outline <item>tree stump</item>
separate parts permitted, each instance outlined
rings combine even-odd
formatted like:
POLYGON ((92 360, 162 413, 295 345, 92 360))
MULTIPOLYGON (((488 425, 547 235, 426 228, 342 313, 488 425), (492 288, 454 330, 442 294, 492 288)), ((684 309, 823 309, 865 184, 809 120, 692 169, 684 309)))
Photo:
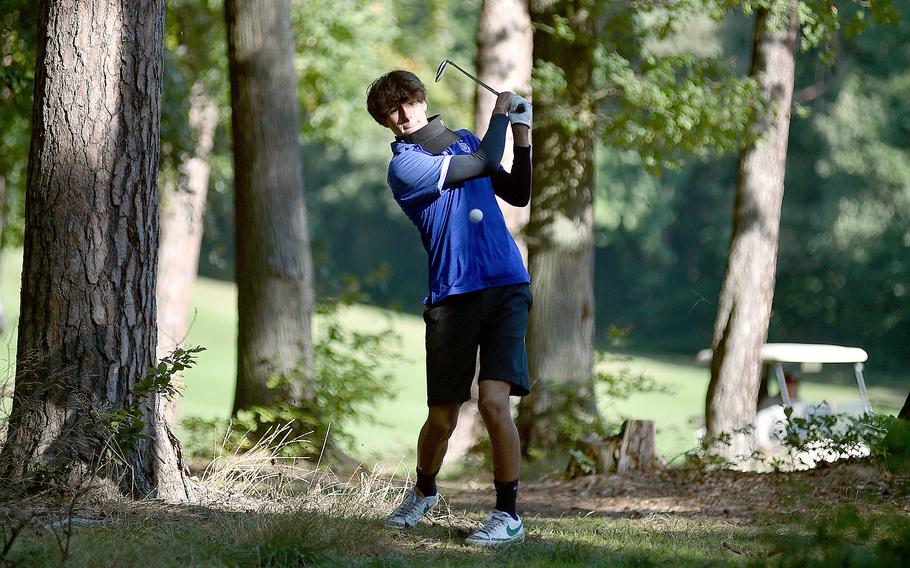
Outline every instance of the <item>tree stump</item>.
POLYGON ((640 472, 651 473, 661 469, 666 465, 656 449, 655 436, 655 422, 646 420, 628 420, 623 422, 619 434, 607 438, 591 437, 583 439, 572 456, 567 471, 570 478, 593 474, 640 472))

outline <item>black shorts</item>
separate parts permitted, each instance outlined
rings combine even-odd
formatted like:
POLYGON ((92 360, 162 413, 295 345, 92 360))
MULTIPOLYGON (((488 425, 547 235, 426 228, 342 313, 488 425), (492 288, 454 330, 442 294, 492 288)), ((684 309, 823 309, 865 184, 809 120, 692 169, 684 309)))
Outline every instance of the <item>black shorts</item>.
POLYGON ((471 398, 470 389, 475 373, 478 347, 480 350, 480 380, 498 380, 511 383, 511 396, 526 396, 529 392, 528 359, 525 344, 525 338, 532 299, 528 283, 484 289, 474 292, 449 296, 425 309, 427 373, 427 401, 429 406, 465 402, 471 398))

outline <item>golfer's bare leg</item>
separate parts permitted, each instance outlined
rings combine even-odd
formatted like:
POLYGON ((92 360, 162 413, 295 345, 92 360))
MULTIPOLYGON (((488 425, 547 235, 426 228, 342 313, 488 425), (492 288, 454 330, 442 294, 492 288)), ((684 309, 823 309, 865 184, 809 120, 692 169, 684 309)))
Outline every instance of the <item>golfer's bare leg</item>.
POLYGON ((511 386, 508 382, 493 380, 481 380, 479 384, 479 397, 478 406, 489 435, 491 444, 494 473, 494 479, 498 481, 510 481, 519 479, 520 463, 520 450, 519 435, 510 411, 509 400, 511 386))
POLYGON ((417 466, 420 471, 429 474, 437 472, 440 468, 447 449, 449 439, 454 431, 458 418, 461 402, 451 404, 429 406, 427 420, 421 429, 418 440, 418 455, 417 466))
POLYGON ((399 505, 386 520, 385 525, 397 529, 411 528, 439 502, 439 498, 435 483, 435 478, 447 449, 448 441, 456 425, 461 403, 429 407, 427 419, 420 432, 418 442, 417 476, 413 491, 408 493, 399 505))

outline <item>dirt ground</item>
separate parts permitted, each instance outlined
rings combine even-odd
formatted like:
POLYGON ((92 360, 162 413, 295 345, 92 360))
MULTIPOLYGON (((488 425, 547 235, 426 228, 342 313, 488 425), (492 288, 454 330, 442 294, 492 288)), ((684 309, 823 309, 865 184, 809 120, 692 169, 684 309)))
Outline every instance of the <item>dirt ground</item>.
MULTIPOLYGON (((597 476, 583 477, 572 481, 558 480, 521 483, 518 506, 524 516, 552 518, 586 516, 617 518, 640 518, 655 514, 715 517, 733 522, 758 522, 789 515, 806 514, 832 506, 852 504, 861 509, 876 508, 876 503, 885 502, 910 516, 910 479, 892 475, 879 467, 860 462, 824 466, 814 470, 784 473, 750 473, 731 471, 669 470, 653 475, 597 476)), ((441 491, 453 511, 489 511, 495 500, 489 483, 470 482, 458 485, 441 484, 441 491)))

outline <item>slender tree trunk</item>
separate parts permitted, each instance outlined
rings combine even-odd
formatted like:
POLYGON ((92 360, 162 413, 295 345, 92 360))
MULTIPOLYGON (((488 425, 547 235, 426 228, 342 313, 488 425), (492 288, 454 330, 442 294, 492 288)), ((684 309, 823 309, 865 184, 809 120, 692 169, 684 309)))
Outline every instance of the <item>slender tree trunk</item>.
MULTIPOLYGON (((518 422, 525 453, 533 449, 545 449, 556 441, 560 433, 556 420, 573 414, 580 420, 590 420, 597 415, 593 391, 593 339, 594 323, 593 256, 594 126, 591 122, 574 132, 556 118, 559 109, 568 106, 584 109, 591 84, 593 41, 571 41, 547 32, 555 15, 564 16, 577 38, 594 37, 594 18, 584 1, 545 2, 531 1, 531 17, 536 26, 534 34, 534 60, 555 64, 565 72, 568 88, 558 99, 536 100, 534 175, 530 220, 525 230, 527 241, 534 304, 531 310, 527 340, 533 392, 520 403, 518 422)), ((579 112, 576 116, 582 120, 595 114, 579 112)))
POLYGON ((779 31, 771 30, 768 12, 759 9, 756 14, 751 75, 759 81, 764 100, 770 104, 769 112, 752 125, 760 137, 741 154, 736 192, 733 230, 714 329, 712 366, 706 405, 707 439, 717 441, 712 451, 729 459, 751 453, 752 436, 748 429, 754 421, 761 363, 760 351, 767 335, 775 281, 777 248, 784 180, 798 29, 795 0, 791 0, 789 19, 779 31), (732 436, 727 442, 718 439, 727 435, 732 436))
MULTIPOLYGON (((210 170, 209 157, 218 120, 218 110, 215 101, 204 94, 201 83, 192 88, 188 123, 197 134, 194 156, 184 163, 173 182, 162 184, 160 202, 160 239, 156 298, 158 309, 158 343, 157 351, 159 360, 182 344, 188 332, 192 290, 196 280, 203 229, 203 220, 210 170)), ((170 424, 176 423, 177 397, 165 405, 170 424)))
MULTIPOLYGON (((484 0, 478 26, 476 67, 478 78, 497 89, 518 92, 527 96, 530 92, 533 39, 527 0, 484 0)), ((500 199, 499 203, 507 224, 527 263, 527 249, 520 231, 529 220, 529 207, 520 208, 509 205, 500 199)), ((478 85, 475 91, 475 134, 482 138, 488 127, 495 96, 484 88, 478 85)), ((510 129, 502 161, 505 168, 510 169, 512 158, 512 142, 510 129)))
POLYGON ((293 62, 294 48, 287 0, 229 0, 226 5, 230 69, 236 200, 237 278, 239 301, 238 372, 234 410, 307 396, 307 385, 295 383, 289 393, 267 387, 268 379, 276 373, 286 373, 302 363, 312 370, 311 318, 314 294, 299 140, 299 118, 293 62))
POLYGON ((910 421, 910 395, 908 395, 903 406, 898 415, 899 418, 905 420, 910 421))
MULTIPOLYGON (((107 409, 121 409, 133 402, 133 388, 155 363, 156 333, 155 279, 158 237, 157 181, 163 44, 164 1, 87 2, 41 3, 32 133, 27 185, 24 256, 15 389, 7 439, 2 458, 3 477, 21 479, 51 472, 73 479, 96 462, 105 433, 97 418, 107 409)), ((122 490, 135 496, 154 495, 171 501, 190 498, 178 444, 161 415, 161 401, 155 398, 141 404, 148 438, 141 440, 123 456, 130 469, 119 478, 122 490)))

